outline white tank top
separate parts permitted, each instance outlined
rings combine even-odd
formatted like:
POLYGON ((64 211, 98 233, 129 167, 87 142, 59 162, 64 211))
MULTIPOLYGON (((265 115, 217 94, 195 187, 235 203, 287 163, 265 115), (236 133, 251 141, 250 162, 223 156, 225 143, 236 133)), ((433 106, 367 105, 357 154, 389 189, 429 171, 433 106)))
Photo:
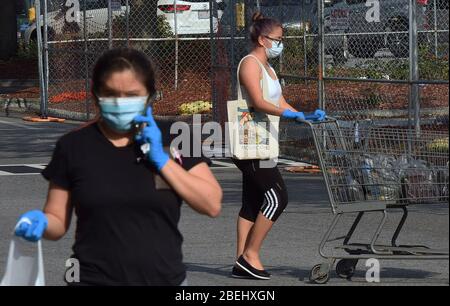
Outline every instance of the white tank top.
MULTIPOLYGON (((276 80, 272 79, 272 78, 266 69, 262 69, 266 75, 266 76, 268 80, 268 94, 271 101, 279 101, 282 95, 282 88, 278 78, 278 76, 276 80)), ((276 77, 276 73, 275 70, 271 67, 270 67, 274 73, 276 77)))
MULTIPOLYGON (((276 80, 272 79, 272 78, 265 68, 261 67, 263 71, 263 78, 267 78, 268 89, 267 94, 268 92, 268 98, 271 100, 267 102, 271 102, 277 106, 279 106, 279 102, 281 97, 282 97, 282 88, 279 80, 275 71, 272 67, 270 67, 274 73, 277 78, 276 80)), ((247 99, 249 98, 246 88, 243 86, 241 86, 242 94, 243 92, 243 97, 247 99)), ((248 57, 252 57, 260 63, 258 59, 255 56, 251 55, 246 56, 248 57)), ((261 89, 263 86, 263 79, 261 79, 260 83, 261 85, 261 89)))

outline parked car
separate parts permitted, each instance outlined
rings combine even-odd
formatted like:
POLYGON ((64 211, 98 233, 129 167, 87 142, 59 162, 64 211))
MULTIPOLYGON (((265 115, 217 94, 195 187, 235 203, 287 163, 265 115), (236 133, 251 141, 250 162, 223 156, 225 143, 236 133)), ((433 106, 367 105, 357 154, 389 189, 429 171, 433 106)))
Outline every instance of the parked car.
MULTIPOLYGON (((65 6, 66 1, 48 0, 48 29, 49 37, 52 37, 56 34, 61 34, 67 30, 73 30, 79 33, 83 33, 84 29, 83 27, 84 11, 86 11, 86 26, 87 34, 90 35, 98 33, 103 33, 107 30, 108 20, 108 0, 79 0, 79 9, 80 7, 79 17, 74 20, 76 21, 67 20, 67 14, 66 13, 70 7, 65 6), (83 7, 85 3, 87 7, 83 7)), ((112 12, 113 18, 117 16, 124 15, 126 12, 126 0, 112 0, 112 12)), ((25 42, 29 44, 31 41, 35 41, 37 36, 37 27, 34 21, 26 30, 24 34, 25 42)), ((43 23, 43 15, 41 15, 41 28, 43 23)))
MULTIPOLYGON (((180 35, 190 35, 207 34, 211 32, 210 17, 210 2, 207 0, 200 0, 178 1, 175 7, 173 0, 158 0, 157 16, 164 16, 171 27, 171 31, 180 35), (176 17, 176 23, 177 31, 175 31, 175 15, 176 17)), ((223 0, 215 0, 213 5, 217 6, 213 8, 213 28, 214 32, 217 32, 219 22, 223 14, 226 5, 223 0)))
MULTIPOLYGON (((345 49, 355 57, 366 58, 374 57, 377 51, 383 48, 388 48, 395 57, 399 58, 408 57, 409 53, 409 35, 407 32, 409 28, 409 0, 384 0, 379 2, 380 14, 380 18, 379 22, 371 22, 366 19, 366 14, 369 9, 366 5, 367 0, 327 0, 324 12, 325 22, 325 33, 331 35, 326 37, 325 41, 326 47, 324 51, 337 57, 345 55, 345 49), (336 34, 344 34, 342 35, 332 36, 336 34)), ((417 23, 419 32, 430 29, 427 16, 430 0, 417 0, 417 23)), ((418 40, 423 41, 427 40, 428 34, 422 32, 418 40)))

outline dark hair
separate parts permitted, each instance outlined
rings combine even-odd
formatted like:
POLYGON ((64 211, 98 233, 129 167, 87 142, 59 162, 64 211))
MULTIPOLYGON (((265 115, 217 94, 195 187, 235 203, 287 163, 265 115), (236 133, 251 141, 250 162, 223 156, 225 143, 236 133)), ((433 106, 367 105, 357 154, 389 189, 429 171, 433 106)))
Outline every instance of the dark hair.
POLYGON ((283 27, 281 23, 277 20, 273 18, 266 17, 265 18, 261 12, 255 12, 252 18, 253 23, 250 28, 250 35, 251 41, 255 44, 257 44, 260 36, 271 34, 269 33, 272 32, 274 28, 279 27, 283 27))
POLYGON ((93 70, 92 83, 92 93, 97 99, 100 92, 101 92, 105 85, 106 80, 115 72, 121 72, 127 70, 132 70, 145 86, 148 92, 150 97, 156 93, 155 78, 155 73, 150 59, 143 53, 137 50, 129 48, 118 48, 109 50, 103 53, 97 60, 93 70))

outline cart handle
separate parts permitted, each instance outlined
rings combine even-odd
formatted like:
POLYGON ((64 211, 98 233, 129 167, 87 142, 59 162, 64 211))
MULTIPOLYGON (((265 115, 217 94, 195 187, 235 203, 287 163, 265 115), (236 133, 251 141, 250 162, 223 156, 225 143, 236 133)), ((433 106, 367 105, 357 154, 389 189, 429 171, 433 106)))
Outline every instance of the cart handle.
MULTIPOLYGON (((299 122, 303 122, 307 121, 312 122, 318 122, 320 118, 320 116, 315 114, 308 114, 310 115, 305 115, 305 120, 299 119, 296 120, 299 122)), ((328 118, 326 117, 325 117, 324 121, 328 118)))
POLYGON ((309 115, 305 115, 305 119, 308 121, 318 121, 320 117, 319 115, 311 114, 309 115))
POLYGON ((320 115, 312 114, 308 114, 310 115, 305 115, 305 120, 299 119, 297 119, 297 122, 302 123, 306 123, 312 125, 310 124, 317 123, 322 123, 337 122, 337 119, 333 117, 327 116, 322 120, 318 120, 320 119, 320 115))

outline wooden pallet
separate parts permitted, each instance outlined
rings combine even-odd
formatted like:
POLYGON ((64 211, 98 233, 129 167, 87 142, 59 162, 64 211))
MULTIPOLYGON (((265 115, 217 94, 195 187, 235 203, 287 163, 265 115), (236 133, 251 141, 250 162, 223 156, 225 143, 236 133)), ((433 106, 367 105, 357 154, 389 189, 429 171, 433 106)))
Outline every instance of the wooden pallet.
POLYGON ((284 168, 286 169, 284 170, 291 173, 301 173, 316 174, 321 173, 321 169, 317 166, 292 166, 284 168))
POLYGON ((44 118, 38 117, 34 117, 28 116, 21 118, 25 121, 34 122, 56 122, 61 123, 65 122, 65 119, 50 117, 44 118))

